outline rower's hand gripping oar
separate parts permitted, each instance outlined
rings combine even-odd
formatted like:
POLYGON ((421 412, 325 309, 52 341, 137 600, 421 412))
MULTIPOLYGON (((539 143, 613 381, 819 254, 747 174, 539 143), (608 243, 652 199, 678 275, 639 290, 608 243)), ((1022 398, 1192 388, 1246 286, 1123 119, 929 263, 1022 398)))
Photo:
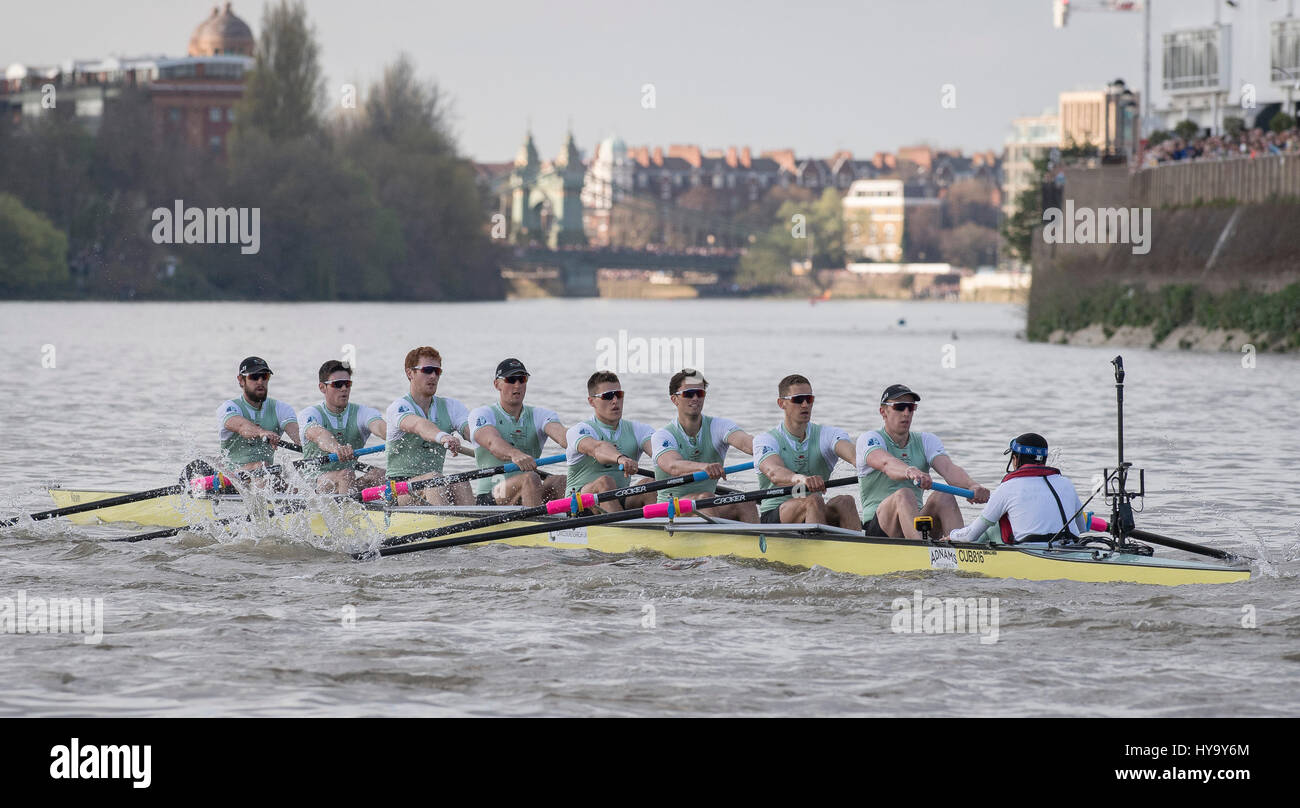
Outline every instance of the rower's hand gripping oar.
MULTIPOLYGON (((383 556, 492 541, 565 529, 615 523, 638 518, 670 518, 709 508, 795 494, 798 485, 789 485, 742 493, 710 497, 697 500, 676 500, 605 514, 600 514, 548 523, 541 523, 485 533, 424 542, 417 542, 380 548, 377 554, 383 556)), ((858 478, 854 476, 826 481, 827 488, 857 483, 858 478)), ((354 554, 354 558, 365 559, 374 557, 377 553, 373 552, 354 554)), ((566 500, 556 500, 557 504, 566 500)))
MULTIPOLYGON (((595 494, 575 494, 532 507, 389 538, 381 542, 381 547, 390 547, 410 543, 418 540, 459 533, 539 516, 568 513, 574 516, 593 507, 597 504, 709 479, 704 470, 646 483, 632 485, 595 494)), ((753 461, 726 467, 727 474, 753 468, 753 461)))

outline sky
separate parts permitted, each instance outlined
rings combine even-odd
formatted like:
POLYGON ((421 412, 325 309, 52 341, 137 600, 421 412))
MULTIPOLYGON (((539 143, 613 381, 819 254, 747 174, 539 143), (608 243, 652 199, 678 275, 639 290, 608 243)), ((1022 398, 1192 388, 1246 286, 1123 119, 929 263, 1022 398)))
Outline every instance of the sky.
MULTIPOLYGON (((462 154, 486 162, 512 160, 530 123, 543 158, 557 155, 569 125, 585 155, 603 138, 617 134, 630 145, 696 144, 706 149, 748 145, 755 151, 792 147, 800 156, 827 156, 843 148, 861 157, 918 143, 972 151, 1001 148, 1012 119, 1055 108, 1060 90, 1099 89, 1118 76, 1138 91, 1142 84, 1142 13, 1074 12, 1065 30, 1052 27, 1052 0, 862 0, 858 2, 659 0, 655 2, 498 0, 443 2, 308 0, 308 13, 317 33, 331 98, 336 103, 345 82, 364 88, 403 50, 452 101, 451 118, 462 154), (653 85, 654 108, 645 108, 647 84, 653 85)), ((8 3, 0 33, 0 63, 54 64, 73 58, 153 54, 184 55, 191 32, 211 12, 212 0, 75 0, 56 4, 8 3)), ((242 0, 232 9, 260 34, 264 0, 242 0)), ((1209 0, 1161 0, 1210 6, 1209 0)), ((1161 3, 1152 6, 1158 32, 1161 3)))

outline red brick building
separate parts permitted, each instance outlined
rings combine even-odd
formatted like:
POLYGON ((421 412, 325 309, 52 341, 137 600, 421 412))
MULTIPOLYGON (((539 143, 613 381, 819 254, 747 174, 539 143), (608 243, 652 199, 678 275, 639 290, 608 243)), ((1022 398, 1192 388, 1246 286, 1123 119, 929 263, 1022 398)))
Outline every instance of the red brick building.
POLYGON ((209 17, 196 28, 190 39, 187 57, 157 60, 157 75, 150 88, 156 132, 163 139, 179 138, 192 147, 206 149, 223 157, 226 153, 228 135, 235 122, 235 105, 243 94, 246 75, 253 68, 255 40, 249 26, 232 12, 231 3, 227 2, 223 8, 214 7, 209 17))

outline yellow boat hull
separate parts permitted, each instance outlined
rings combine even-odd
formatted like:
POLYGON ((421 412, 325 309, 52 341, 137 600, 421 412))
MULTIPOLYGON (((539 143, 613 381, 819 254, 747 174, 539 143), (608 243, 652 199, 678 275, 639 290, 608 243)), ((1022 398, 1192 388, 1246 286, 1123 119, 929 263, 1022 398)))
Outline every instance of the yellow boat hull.
MULTIPOLYGON (((673 558, 725 556, 765 560, 803 568, 819 567, 865 576, 932 570, 973 574, 993 578, 1095 582, 1124 582, 1165 585, 1228 583, 1249 580, 1249 568, 1208 561, 1101 554, 968 545, 931 545, 900 539, 869 539, 856 534, 788 526, 713 526, 694 519, 671 524, 658 520, 594 526, 571 531, 554 531, 498 540, 508 545, 592 550, 617 554, 649 549, 673 558)), ((156 527, 182 527, 225 516, 243 516, 243 503, 219 503, 214 510, 213 501, 172 495, 69 517, 74 523, 127 522, 156 527)), ((461 522, 467 517, 414 509, 388 511, 356 509, 348 518, 359 535, 399 535, 461 522)), ((51 496, 59 507, 115 496, 123 492, 51 489, 51 496)), ((331 526, 315 515, 308 522, 318 536, 342 529, 336 519, 331 526)), ((455 535, 464 536, 497 530, 500 526, 455 535)), ((509 527, 541 523, 522 521, 509 523, 509 527)))

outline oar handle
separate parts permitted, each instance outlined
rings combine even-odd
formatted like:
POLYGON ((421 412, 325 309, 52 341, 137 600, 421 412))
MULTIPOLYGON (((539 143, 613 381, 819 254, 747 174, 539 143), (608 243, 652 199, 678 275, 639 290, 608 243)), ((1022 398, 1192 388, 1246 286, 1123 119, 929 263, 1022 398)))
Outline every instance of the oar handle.
MULTIPOLYGON (((443 476, 416 481, 390 481, 383 485, 363 489, 360 493, 361 502, 369 502, 408 494, 415 490, 431 487, 437 487, 453 483, 518 471, 518 465, 513 462, 494 467, 481 469, 470 472, 443 476)), ((557 463, 565 459, 565 455, 561 454, 537 459, 536 464, 540 466, 557 463)))
MULTIPOLYGON (((538 466, 554 464, 563 461, 567 456, 563 454, 550 456, 536 459, 535 464, 538 466)), ((496 473, 511 473, 521 470, 515 462, 511 462, 499 467, 499 471, 493 470, 496 473)))
MULTIPOLYGON (((569 496, 548 501, 544 506, 548 515, 556 515, 565 513, 574 514, 595 507, 601 500, 600 495, 591 493, 581 494, 575 492, 569 496)), ((725 473, 744 471, 753 467, 753 461, 724 468, 725 473)), ((692 481, 697 482, 709 479, 709 475, 702 470, 688 474, 692 481)))
MULTIPOLYGON (((196 493, 200 493, 232 486, 232 477, 218 472, 210 475, 189 480, 189 488, 196 493)), ((256 478, 282 474, 283 468, 277 464, 260 468, 238 472, 234 475, 242 482, 247 482, 256 478)))
POLYGON ((956 496, 961 496, 969 499, 973 499, 975 495, 972 490, 958 487, 936 482, 932 482, 931 486, 931 490, 943 492, 952 494, 956 496))
MULTIPOLYGON (((376 453, 385 450, 386 447, 383 443, 378 445, 364 448, 354 451, 353 457, 357 457, 376 453)), ((339 457, 337 453, 329 453, 319 462, 326 463, 339 462, 339 457)))

